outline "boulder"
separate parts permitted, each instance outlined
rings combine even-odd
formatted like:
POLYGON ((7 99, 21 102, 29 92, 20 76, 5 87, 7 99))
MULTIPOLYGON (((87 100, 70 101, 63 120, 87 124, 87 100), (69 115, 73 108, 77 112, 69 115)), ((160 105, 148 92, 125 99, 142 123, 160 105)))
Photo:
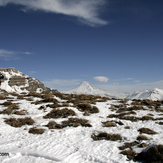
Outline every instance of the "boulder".
POLYGON ((163 163, 163 145, 151 145, 147 147, 146 146, 145 150, 144 150, 135 157, 135 161, 142 161, 146 163, 163 163))

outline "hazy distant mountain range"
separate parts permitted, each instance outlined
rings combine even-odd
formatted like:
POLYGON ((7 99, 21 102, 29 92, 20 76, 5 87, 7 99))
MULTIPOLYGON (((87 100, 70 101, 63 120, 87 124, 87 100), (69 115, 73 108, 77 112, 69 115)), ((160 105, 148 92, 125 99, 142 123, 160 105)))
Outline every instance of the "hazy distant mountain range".
MULTIPOLYGON (((14 68, 5 68, 7 69, 0 68, 0 74, 1 72, 4 76, 4 79, 0 80, 2 81, 0 88, 2 90, 4 90, 8 92, 15 92, 19 93, 24 92, 42 92, 44 91, 49 92, 53 91, 52 92, 58 91, 55 89, 51 89, 47 87, 45 87, 43 83, 42 83, 38 80, 22 73, 14 68)), ((138 99, 142 99, 159 100, 163 100, 163 89, 160 89, 156 88, 152 90, 137 91, 131 94, 126 93, 110 92, 102 89, 96 88, 98 87, 93 86, 88 82, 86 81, 84 81, 75 88, 71 90, 62 92, 62 93, 73 94, 81 94, 105 96, 112 98, 119 98, 138 99)))
POLYGON ((103 90, 91 85, 89 82, 85 81, 82 82, 82 83, 75 88, 71 90, 62 92, 64 93, 71 94, 85 94, 89 95, 87 94, 96 95, 105 96, 113 98, 126 98, 128 94, 115 92, 110 92, 103 90))
POLYGON ((82 82, 82 83, 75 88, 68 91, 64 91, 63 93, 72 94, 89 94, 96 95, 105 96, 113 98, 120 98, 137 99, 142 99, 159 100, 163 100, 163 89, 160 89, 156 88, 152 90, 137 91, 131 94, 126 93, 110 92, 103 90, 91 85, 91 84, 85 81, 82 82))

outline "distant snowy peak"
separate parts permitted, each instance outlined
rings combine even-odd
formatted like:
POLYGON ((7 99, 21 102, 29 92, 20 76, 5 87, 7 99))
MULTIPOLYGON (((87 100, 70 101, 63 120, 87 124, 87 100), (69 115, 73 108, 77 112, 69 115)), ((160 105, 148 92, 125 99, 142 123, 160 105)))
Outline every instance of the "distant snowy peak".
POLYGON ((71 90, 62 92, 64 93, 71 94, 80 94, 95 95, 104 96, 114 98, 124 98, 128 95, 122 93, 112 92, 110 92, 103 90, 91 85, 89 82, 85 81, 82 82, 82 83, 75 88, 71 90))
POLYGON ((75 88, 71 90, 71 91, 75 92, 79 94, 86 94, 99 93, 100 92, 101 94, 101 90, 91 85, 89 85, 91 84, 86 81, 83 81, 82 83, 75 88))
POLYGON ((139 91, 135 92, 132 94, 128 96, 127 97, 127 98, 132 99, 148 99, 156 101, 157 100, 163 100, 163 89, 160 89, 156 88, 152 90, 139 91))

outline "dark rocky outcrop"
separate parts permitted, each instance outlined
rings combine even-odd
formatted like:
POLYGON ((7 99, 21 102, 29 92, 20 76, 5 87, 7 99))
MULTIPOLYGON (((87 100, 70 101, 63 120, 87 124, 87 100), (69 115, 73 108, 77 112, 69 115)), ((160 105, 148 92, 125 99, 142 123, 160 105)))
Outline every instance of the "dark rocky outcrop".
POLYGON ((135 157, 135 161, 140 161, 146 163, 163 163, 163 145, 152 145, 148 147, 140 153, 135 157))

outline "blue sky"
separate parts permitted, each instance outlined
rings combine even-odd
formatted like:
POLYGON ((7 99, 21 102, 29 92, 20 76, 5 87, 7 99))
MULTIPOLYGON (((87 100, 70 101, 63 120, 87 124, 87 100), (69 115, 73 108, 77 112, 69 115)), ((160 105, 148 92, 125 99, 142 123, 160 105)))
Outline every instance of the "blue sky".
POLYGON ((109 91, 126 92, 130 92, 147 89, 158 88, 163 88, 163 77, 162 73, 163 67, 163 12, 162 8, 163 4, 162 0, 88 0, 27 0, 0 0, 0 62, 1 68, 13 67, 24 73, 41 81, 48 87, 55 88, 61 91, 73 88, 83 81, 87 81, 98 87, 109 91))

